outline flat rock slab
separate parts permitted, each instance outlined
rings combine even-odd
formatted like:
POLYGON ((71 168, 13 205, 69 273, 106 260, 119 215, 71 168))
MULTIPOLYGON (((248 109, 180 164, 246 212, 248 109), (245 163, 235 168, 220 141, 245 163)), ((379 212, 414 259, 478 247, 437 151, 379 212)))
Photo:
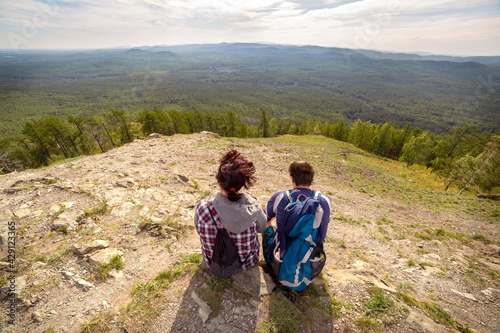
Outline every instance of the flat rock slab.
POLYGON ((233 282, 233 287, 238 290, 251 295, 257 295, 261 296, 270 294, 276 286, 271 277, 259 266, 254 266, 254 267, 238 273, 232 276, 233 282))

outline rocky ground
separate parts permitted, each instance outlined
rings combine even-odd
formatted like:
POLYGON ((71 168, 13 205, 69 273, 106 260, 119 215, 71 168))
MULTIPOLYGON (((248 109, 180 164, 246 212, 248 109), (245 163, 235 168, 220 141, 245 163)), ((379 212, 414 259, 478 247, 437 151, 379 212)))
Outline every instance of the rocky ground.
POLYGON ((499 204, 493 201, 444 192, 426 179, 434 177, 422 169, 406 169, 398 163, 369 156, 345 144, 319 138, 291 138, 260 140, 225 139, 209 133, 140 139, 103 154, 85 157, 44 168, 0 176, 0 207, 2 320, 0 332, 260 332, 302 331, 333 332, 499 332, 500 269, 499 204), (213 197, 218 191, 214 178, 218 160, 227 150, 237 148, 257 165, 258 183, 248 191, 264 204, 274 191, 290 187, 287 166, 293 160, 309 159, 318 169, 314 188, 331 197, 333 205, 332 218, 325 247, 328 261, 322 275, 306 293, 299 295, 277 288, 262 264, 227 281, 213 278, 199 261, 199 241, 192 222, 194 204, 200 199, 213 197), (375 286, 394 302, 393 313, 369 313, 367 306, 375 286), (15 311, 8 317, 14 287, 17 295, 15 311), (17 229, 15 244, 9 244, 9 227, 17 229), (9 263, 9 249, 17 258, 9 263), (295 313, 294 318, 287 317, 285 313, 295 313))

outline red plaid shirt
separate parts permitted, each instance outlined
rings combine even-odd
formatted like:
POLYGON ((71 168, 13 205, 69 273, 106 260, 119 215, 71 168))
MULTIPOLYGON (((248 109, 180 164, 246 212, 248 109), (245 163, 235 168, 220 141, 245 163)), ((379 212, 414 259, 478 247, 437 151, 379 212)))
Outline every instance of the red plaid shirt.
MULTIPOLYGON (((222 222, 211 201, 200 201, 196 207, 197 219, 196 224, 198 233, 200 236, 202 251, 205 263, 210 266, 211 259, 213 254, 214 243, 217 232, 217 228, 216 224, 218 221, 220 226, 222 222), (212 220, 212 216, 216 221, 212 220)), ((231 238, 237 247, 240 258, 243 264, 239 271, 245 270, 257 264, 259 260, 259 250, 260 246, 257 234, 257 220, 250 227, 239 234, 233 233, 226 229, 231 238)))

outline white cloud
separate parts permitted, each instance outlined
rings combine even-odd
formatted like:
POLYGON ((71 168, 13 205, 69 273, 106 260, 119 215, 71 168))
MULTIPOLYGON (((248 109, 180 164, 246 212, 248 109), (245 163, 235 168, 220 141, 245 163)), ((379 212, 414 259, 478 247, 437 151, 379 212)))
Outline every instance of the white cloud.
POLYGON ((500 14, 495 0, 458 1, 454 0, 426 0, 414 1, 392 0, 242 0, 89 0, 77 1, 55 0, 49 4, 33 0, 4 0, 0 5, 0 48, 13 46, 8 36, 16 35, 24 38, 21 47, 102 47, 120 45, 167 44, 207 42, 240 41, 244 42, 263 41, 279 43, 310 44, 369 48, 402 49, 409 50, 414 45, 414 50, 438 52, 470 53, 467 45, 474 45, 474 52, 481 52, 477 39, 486 43, 485 52, 500 54, 500 47, 491 46, 500 34, 500 14), (27 25, 32 25, 37 31, 26 38, 27 25), (440 41, 442 46, 439 52, 440 41))

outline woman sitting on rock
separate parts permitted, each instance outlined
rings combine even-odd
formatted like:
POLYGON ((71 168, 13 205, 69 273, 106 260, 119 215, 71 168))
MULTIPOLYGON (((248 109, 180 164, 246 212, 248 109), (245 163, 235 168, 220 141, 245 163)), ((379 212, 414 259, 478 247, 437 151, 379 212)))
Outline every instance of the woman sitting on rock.
POLYGON ((227 277, 236 272, 248 269, 259 262, 259 242, 257 234, 265 231, 267 218, 260 204, 256 198, 240 192, 242 188, 248 189, 256 179, 254 165, 236 150, 231 150, 221 158, 216 177, 220 191, 213 200, 201 201, 196 205, 194 220, 195 225, 200 238, 203 257, 205 262, 214 274, 227 277), (237 250, 239 257, 236 264, 231 267, 220 267, 219 263, 213 262, 214 246, 217 233, 226 230, 237 250))

